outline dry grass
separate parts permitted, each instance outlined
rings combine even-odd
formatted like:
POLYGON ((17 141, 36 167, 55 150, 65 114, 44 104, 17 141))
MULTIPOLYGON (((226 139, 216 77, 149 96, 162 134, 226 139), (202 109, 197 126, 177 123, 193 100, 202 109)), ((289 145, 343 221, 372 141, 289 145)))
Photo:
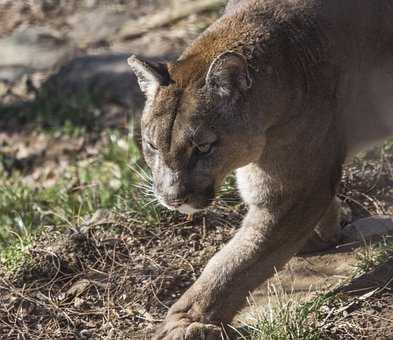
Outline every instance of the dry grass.
POLYGON ((39 240, 25 250, 22 262, 16 272, 10 272, 3 268, 0 283, 0 338, 15 339, 27 338, 38 339, 70 339, 86 337, 116 339, 128 338, 139 331, 149 329, 162 319, 166 310, 196 278, 207 261, 236 230, 228 224, 239 222, 240 214, 235 211, 241 207, 228 206, 221 201, 221 209, 204 216, 197 217, 192 221, 179 215, 161 212, 161 222, 155 225, 149 224, 140 213, 115 214, 99 217, 67 231, 52 229, 45 230, 39 240), (224 224, 225 208, 234 211, 233 218, 224 224))
POLYGON ((317 297, 310 293, 307 297, 303 297, 301 300, 291 292, 287 292, 280 284, 270 284, 268 294, 268 303, 262 308, 251 300, 251 306, 255 311, 248 322, 243 327, 236 330, 238 334, 238 340, 244 340, 248 339, 255 340, 316 340, 321 339, 323 333, 322 328, 323 322, 322 318, 323 314, 323 305, 327 303, 331 297, 323 294, 317 297))

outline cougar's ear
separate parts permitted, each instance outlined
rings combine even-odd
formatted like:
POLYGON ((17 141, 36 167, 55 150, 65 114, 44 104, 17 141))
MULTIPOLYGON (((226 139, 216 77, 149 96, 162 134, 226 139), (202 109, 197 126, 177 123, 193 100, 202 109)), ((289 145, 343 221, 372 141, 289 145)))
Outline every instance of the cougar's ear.
POLYGON ((236 99, 238 95, 243 93, 252 87, 252 80, 249 73, 248 62, 244 56, 236 52, 225 52, 217 57, 212 63, 208 71, 206 78, 206 86, 211 93, 216 93, 219 97, 236 99))
POLYGON ((172 82, 169 74, 167 65, 162 63, 157 63, 141 59, 133 55, 128 59, 128 63, 132 70, 136 75, 141 89, 148 98, 150 98, 154 96, 160 86, 168 86, 172 82))

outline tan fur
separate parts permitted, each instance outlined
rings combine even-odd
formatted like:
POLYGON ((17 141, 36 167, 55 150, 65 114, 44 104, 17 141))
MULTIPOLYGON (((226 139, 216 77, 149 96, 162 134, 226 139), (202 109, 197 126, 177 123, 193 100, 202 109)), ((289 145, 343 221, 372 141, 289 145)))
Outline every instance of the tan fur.
POLYGON ((244 303, 247 295, 298 252, 314 234, 322 244, 335 241, 338 216, 335 195, 343 163, 358 151, 381 141, 393 133, 393 1, 323 0, 230 0, 224 15, 194 42, 175 63, 167 65, 167 71, 149 64, 142 73, 140 60, 130 59, 130 66, 138 73, 149 101, 142 118, 143 146, 146 162, 153 171, 155 191, 160 201, 169 208, 188 213, 205 208, 214 197, 214 192, 228 173, 236 169, 240 193, 250 209, 238 233, 208 264, 201 276, 170 310, 154 339, 219 339, 219 327, 228 324, 244 303))

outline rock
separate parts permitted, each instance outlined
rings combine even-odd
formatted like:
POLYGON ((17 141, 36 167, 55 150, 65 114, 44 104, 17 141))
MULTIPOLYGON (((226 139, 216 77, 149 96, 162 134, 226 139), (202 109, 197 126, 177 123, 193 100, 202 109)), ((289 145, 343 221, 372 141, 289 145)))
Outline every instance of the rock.
POLYGON ((113 36, 128 19, 127 13, 116 10, 115 7, 103 6, 105 7, 99 7, 88 12, 79 12, 70 17, 67 21, 68 24, 71 28, 69 36, 72 39, 81 47, 85 47, 98 42, 108 40, 113 40, 113 36))
POLYGON ((346 243, 356 242, 373 241, 378 239, 385 235, 389 235, 393 234, 393 219, 389 216, 382 216, 374 216, 366 218, 360 219, 345 227, 342 232, 343 240, 346 243))
POLYGON ((41 91, 41 95, 42 99, 49 98, 54 101, 65 101, 63 100, 78 102, 78 100, 86 101, 86 95, 93 101, 101 105, 109 103, 114 103, 135 110, 139 110, 143 107, 145 99, 138 86, 136 77, 131 71, 127 63, 127 59, 130 54, 109 54, 104 55, 94 55, 79 57, 65 65, 55 74, 50 77, 44 84, 41 91))
POLYGON ((65 61, 75 54, 76 50, 75 46, 57 32, 45 26, 38 27, 34 27, 22 25, 9 36, 0 39, 0 80, 13 82, 24 74, 36 71, 48 70, 56 66, 65 61))

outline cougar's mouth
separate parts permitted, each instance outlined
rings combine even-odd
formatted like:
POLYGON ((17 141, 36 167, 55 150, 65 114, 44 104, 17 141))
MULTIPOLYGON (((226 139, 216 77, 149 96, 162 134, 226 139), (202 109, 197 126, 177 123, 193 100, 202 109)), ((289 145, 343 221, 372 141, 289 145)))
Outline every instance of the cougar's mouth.
POLYGON ((188 199, 186 200, 179 200, 169 201, 157 193, 156 196, 159 203, 168 209, 173 211, 177 211, 183 214, 188 214, 186 215, 194 214, 205 209, 209 206, 212 201, 212 199, 204 197, 195 197, 195 200, 188 199))
POLYGON ((173 211, 177 211, 183 214, 190 215, 190 214, 194 214, 204 209, 202 208, 196 208, 191 205, 187 203, 170 203, 166 202, 163 198, 157 195, 158 200, 160 204, 164 206, 166 208, 173 211))

